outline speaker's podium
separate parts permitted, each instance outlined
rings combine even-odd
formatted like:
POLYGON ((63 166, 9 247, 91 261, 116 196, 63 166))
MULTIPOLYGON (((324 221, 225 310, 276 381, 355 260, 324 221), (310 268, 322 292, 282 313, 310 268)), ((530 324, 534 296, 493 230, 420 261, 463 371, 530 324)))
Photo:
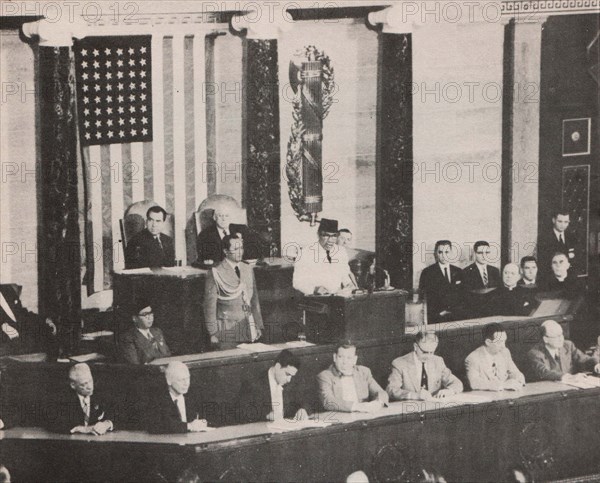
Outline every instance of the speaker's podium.
POLYGON ((300 305, 305 314, 305 325, 306 341, 314 343, 328 343, 337 342, 342 339, 350 339, 354 341, 373 339, 384 339, 404 335, 405 323, 405 314, 406 292, 399 290, 382 291, 368 293, 347 295, 349 296, 333 295, 324 296, 312 295, 305 296, 300 305))

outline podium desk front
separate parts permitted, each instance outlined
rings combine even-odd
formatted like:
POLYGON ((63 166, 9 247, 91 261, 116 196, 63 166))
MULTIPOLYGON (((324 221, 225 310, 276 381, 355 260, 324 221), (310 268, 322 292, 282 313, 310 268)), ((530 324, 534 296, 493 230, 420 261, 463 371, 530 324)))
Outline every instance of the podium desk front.
POLYGON ((406 297, 403 291, 398 290, 382 291, 345 297, 336 295, 330 296, 306 296, 301 304, 306 314, 306 331, 307 341, 314 343, 334 343, 342 339, 350 339, 354 341, 376 339, 386 339, 403 335, 405 326, 405 309, 406 297))

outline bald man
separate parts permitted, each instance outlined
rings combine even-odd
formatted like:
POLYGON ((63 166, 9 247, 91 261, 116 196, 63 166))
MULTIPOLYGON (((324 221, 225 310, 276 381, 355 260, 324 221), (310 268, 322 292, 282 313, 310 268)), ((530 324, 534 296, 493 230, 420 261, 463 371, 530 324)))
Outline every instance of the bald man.
POLYGON ((528 316, 535 308, 537 304, 533 295, 531 292, 518 285, 520 278, 520 267, 515 263, 507 263, 503 269, 502 274, 502 286, 493 291, 490 295, 489 300, 489 315, 528 316))
POLYGON ((102 435, 114 429, 112 419, 107 406, 101 397, 97 396, 94 392, 94 380, 89 366, 83 362, 73 366, 69 371, 69 386, 72 391, 71 396, 57 405, 57 412, 48 410, 49 425, 52 430, 56 432, 76 434, 77 433, 95 435, 102 435))
POLYGON ((190 374, 186 365, 179 361, 175 361, 168 364, 165 371, 166 386, 159 393, 155 401, 151 401, 148 413, 147 426, 148 431, 152 433, 177 433, 208 431, 206 419, 200 419, 201 412, 200 405, 192 398, 187 395, 190 385, 190 374))
POLYGON ((566 382, 573 378, 578 372, 592 371, 600 375, 600 365, 598 357, 589 356, 580 351, 570 340, 565 340, 562 327, 555 320, 546 320, 541 327, 542 340, 527 353, 531 380, 540 381, 545 380, 566 382))

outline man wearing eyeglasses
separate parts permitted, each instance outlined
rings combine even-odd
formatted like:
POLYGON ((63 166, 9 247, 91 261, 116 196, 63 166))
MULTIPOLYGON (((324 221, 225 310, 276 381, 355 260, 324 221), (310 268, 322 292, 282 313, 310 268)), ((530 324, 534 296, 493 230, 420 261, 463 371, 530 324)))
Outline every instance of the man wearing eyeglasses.
POLYGON ((426 400, 441 399, 463 391, 463 384, 447 367, 441 357, 434 354, 438 344, 438 336, 433 332, 421 332, 416 335, 413 352, 397 358, 392 363, 392 370, 386 390, 392 400, 402 400, 406 399, 417 400, 426 400))
POLYGON ((134 305, 131 312, 132 320, 134 327, 129 330, 122 335, 119 345, 119 349, 122 359, 126 362, 132 364, 146 364, 158 358, 167 357, 171 355, 170 349, 167 345, 161 329, 153 327, 154 315, 151 306, 142 301, 134 305))
POLYGON ((448 240, 441 240, 436 242, 434 252, 436 263, 425 268, 421 273, 419 285, 419 292, 425 299, 427 306, 428 323, 435 323, 446 322, 460 319, 464 313, 463 286, 462 270, 457 266, 450 264, 452 253, 452 243, 448 240))
POLYGON ((293 287, 306 295, 322 295, 335 294, 348 289, 357 288, 353 280, 348 263, 347 253, 336 243, 338 238, 338 221, 324 218, 320 223, 318 230, 318 242, 303 249, 294 266, 293 287))
POLYGON ((569 340, 565 340, 562 327, 555 320, 547 320, 541 325, 542 340, 529 351, 527 355, 530 367, 531 379, 539 381, 544 380, 568 382, 569 380, 585 378, 580 373, 588 371, 600 374, 600 360, 596 357, 587 355, 581 351, 569 340))
POLYGON ((502 325, 494 322, 484 327, 482 335, 484 340, 483 344, 472 352, 465 360, 467 379, 472 390, 502 391, 507 390, 516 391, 521 389, 525 384, 525 378, 513 361, 509 350, 506 346, 507 335, 502 325))
POLYGON ((477 241, 474 245, 474 252, 475 262, 467 267, 463 270, 463 277, 464 285, 466 290, 478 290, 498 287, 502 284, 499 269, 488 264, 490 257, 490 244, 486 241, 477 241))

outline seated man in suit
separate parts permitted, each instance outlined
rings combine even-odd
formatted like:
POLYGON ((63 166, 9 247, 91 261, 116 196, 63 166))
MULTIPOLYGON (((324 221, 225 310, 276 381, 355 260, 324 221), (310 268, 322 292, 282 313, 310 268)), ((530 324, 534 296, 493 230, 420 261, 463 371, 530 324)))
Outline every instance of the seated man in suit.
POLYGON ((352 278, 346 250, 340 247, 336 243, 338 236, 338 221, 322 218, 318 230, 318 243, 309 247, 304 248, 294 264, 293 287, 306 295, 320 295, 335 294, 343 290, 356 288, 352 278))
POLYGON ((165 371, 166 386, 161 387, 155 399, 150 402, 147 414, 147 428, 149 432, 157 434, 194 432, 207 431, 207 423, 205 419, 199 419, 201 412, 199 404, 191 398, 186 396, 190 386, 190 374, 186 365, 178 361, 173 361, 168 364, 165 371))
POLYGON ((555 254, 558 253, 564 253, 571 265, 576 261, 576 252, 575 248, 576 242, 572 234, 567 230, 570 223, 570 216, 568 211, 562 210, 558 210, 553 213, 552 220, 552 228, 541 232, 538 237, 539 241, 538 250, 538 259, 545 274, 550 275, 550 265, 555 254))
POLYGON ((213 216, 214 224, 207 227, 198 234, 197 241, 197 258, 195 265, 201 268, 210 268, 222 261, 224 257, 222 240, 228 235, 231 235, 230 226, 231 211, 227 206, 215 208, 213 216))
POLYGON ((392 363, 392 370, 386 390, 392 400, 401 400, 405 399, 422 400, 440 399, 450 395, 459 393, 463 391, 463 384, 447 367, 441 357, 434 355, 436 349, 438 345, 438 336, 433 332, 420 332, 416 335, 413 352, 397 358, 392 363))
POLYGON ((576 275, 570 272, 569 270, 571 266, 568 257, 563 253, 556 253, 552 258, 552 273, 543 286, 543 290, 546 292, 553 292, 558 297, 562 297, 570 299, 577 297, 581 293, 579 282, 576 275))
POLYGON ((132 307, 132 320, 134 327, 127 331, 121 336, 119 344, 119 349, 122 359, 126 362, 132 364, 146 364, 155 359, 165 357, 169 357, 171 353, 167 345, 161 329, 152 327, 154 320, 154 315, 151 306, 143 300, 132 307))
POLYGON ((490 315, 505 315, 512 316, 521 315, 526 316, 530 314, 537 304, 532 293, 528 290, 518 285, 520 274, 519 266, 514 263, 509 263, 505 265, 502 274, 502 278, 503 286, 496 289, 489 295, 489 311, 490 315))
POLYGON ((205 323, 213 345, 220 344, 221 349, 227 348, 228 344, 234 346, 242 342, 253 342, 260 339, 264 328, 253 269, 249 264, 241 262, 243 256, 244 246, 243 239, 228 235, 223 239, 225 259, 208 272, 205 284, 204 305, 205 323))
POLYGON ((338 345, 333 356, 333 364, 327 369, 318 374, 319 393, 321 404, 325 410, 331 411, 354 412, 374 412, 380 409, 389 402, 389 396, 375 380, 367 367, 357 365, 356 345, 349 341, 345 341, 338 345))
POLYGON ((292 396, 289 384, 297 373, 300 367, 300 360, 288 350, 283 350, 278 356, 273 364, 268 370, 243 381, 239 392, 238 401, 240 416, 239 423, 248 423, 260 421, 271 421, 280 420, 284 418, 302 420, 308 419, 308 413, 303 403, 292 396))
POLYGON ((0 355, 13 354, 41 350, 47 350, 55 354, 57 347, 56 336, 57 328, 50 318, 44 318, 30 311, 23 307, 20 298, 20 286, 13 284, 0 284, 0 322, 1 326, 0 337, 0 355))
POLYGON ((496 267, 488 265, 488 261, 490 256, 490 244, 486 241, 477 241, 474 245, 474 250, 475 262, 467 267, 463 270, 463 282, 465 290, 478 290, 497 287, 501 285, 500 271, 496 267))
POLYGON ((521 259, 520 265, 521 269, 521 278, 517 284, 522 287, 529 289, 538 289, 538 267, 536 258, 532 256, 526 256, 521 259))
POLYGON ((86 363, 78 363, 71 367, 69 371, 70 388, 74 391, 67 400, 62 401, 56 405, 57 411, 53 418, 49 422, 50 429, 56 432, 73 434, 78 433, 96 435, 102 435, 114 429, 111 412, 100 395, 94 394, 94 382, 90 368, 86 363))
POLYGON ((484 341, 483 345, 471 352, 465 361, 467 377, 472 390, 487 390, 491 391, 520 390, 525 384, 525 378, 513 362, 510 352, 505 345, 507 338, 504 328, 498 323, 491 323, 484 327, 482 334, 484 341))
POLYGON ((567 381, 579 372, 592 371, 600 375, 600 362, 597 357, 589 356, 577 349, 571 341, 565 340, 562 327, 553 320, 547 320, 541 325, 542 340, 529 351, 527 355, 530 366, 531 379, 538 381, 546 380, 555 381, 567 381))
POLYGON ((175 252, 173 239, 162 232, 167 215, 166 211, 160 206, 153 206, 148 209, 146 215, 146 225, 145 229, 135 235, 127 244, 125 251, 125 260, 127 269, 150 267, 175 266, 175 252))
POLYGON ((427 305, 427 315, 429 323, 440 323, 460 319, 463 312, 462 270, 458 267, 450 264, 450 258, 452 247, 451 241, 446 240, 436 241, 434 252, 436 263, 425 268, 421 273, 419 285, 419 291, 425 298, 427 305))

